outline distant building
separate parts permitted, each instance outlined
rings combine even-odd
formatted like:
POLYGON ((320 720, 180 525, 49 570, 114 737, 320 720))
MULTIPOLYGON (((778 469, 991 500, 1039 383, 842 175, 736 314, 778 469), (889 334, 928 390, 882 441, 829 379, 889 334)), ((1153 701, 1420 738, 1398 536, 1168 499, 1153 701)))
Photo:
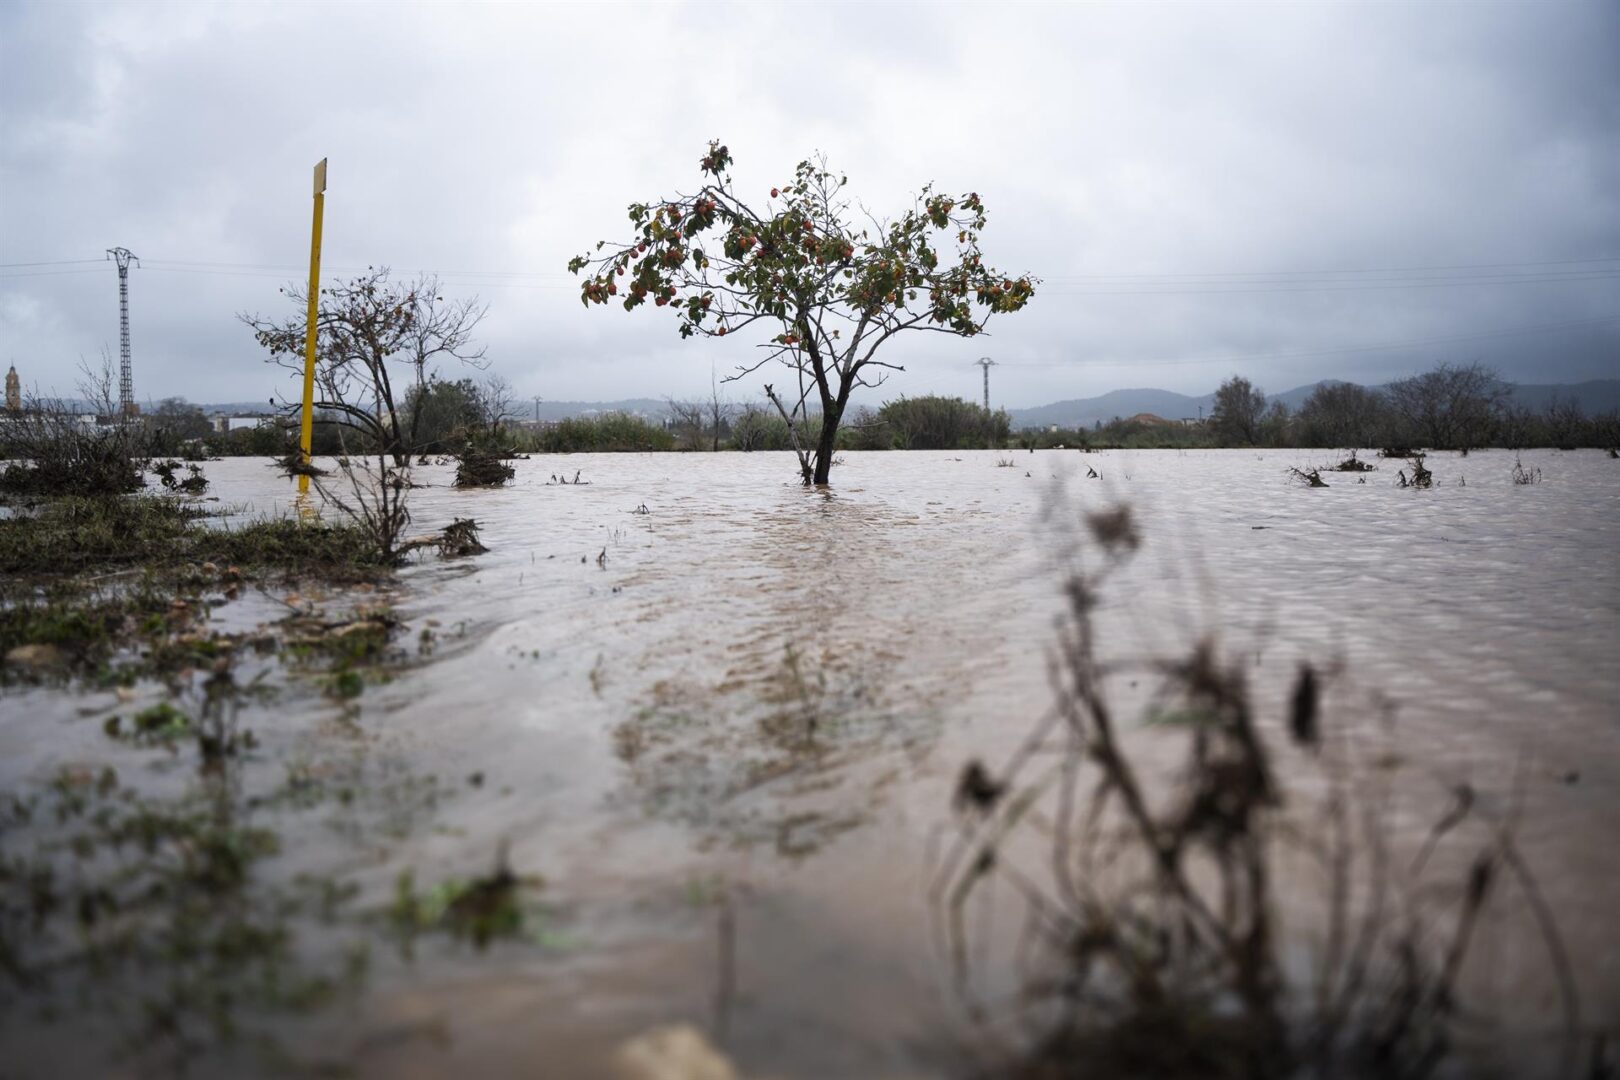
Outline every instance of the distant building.
POLYGON ((14 365, 12 365, 7 374, 5 384, 5 409, 10 412, 19 412, 21 408, 20 380, 14 365))
POLYGON ((276 417, 272 414, 254 414, 236 415, 221 413, 211 414, 208 419, 216 433, 224 434, 238 430, 254 428, 275 423, 276 417))

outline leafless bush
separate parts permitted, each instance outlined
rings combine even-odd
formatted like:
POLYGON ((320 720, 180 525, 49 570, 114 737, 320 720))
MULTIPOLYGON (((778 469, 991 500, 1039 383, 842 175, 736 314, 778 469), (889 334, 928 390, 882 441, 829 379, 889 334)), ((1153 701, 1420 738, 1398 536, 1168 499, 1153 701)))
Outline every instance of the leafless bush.
POLYGON ((1432 473, 1425 465, 1425 454, 1413 454, 1409 463, 1412 469, 1412 476, 1408 478, 1404 470, 1398 471, 1398 486, 1404 488, 1410 487, 1427 489, 1432 487, 1434 482, 1432 473))
POLYGON ((1529 485, 1539 483, 1542 478, 1542 473, 1539 467, 1527 471, 1522 465, 1520 460, 1516 455, 1511 477, 1514 485, 1529 485))
POLYGON ((89 414, 71 410, 62 402, 31 395, 21 410, 0 420, 0 459, 11 459, 0 473, 0 492, 16 495, 47 496, 94 496, 127 494, 144 486, 140 461, 147 455, 147 433, 137 418, 123 414, 115 389, 111 356, 104 353, 99 371, 82 362, 77 392, 91 406, 89 414))
POLYGON ((682 401, 666 398, 666 408, 668 415, 667 428, 674 436, 680 450, 694 451, 706 449, 708 444, 705 428, 707 420, 705 406, 702 402, 682 401))
MULTIPOLYGON (((1490 822, 1443 905, 1429 869, 1440 847, 1456 848, 1465 822, 1486 823, 1471 789, 1461 787, 1414 857, 1401 858, 1387 838, 1378 794, 1350 736, 1324 723, 1323 688, 1334 675, 1301 665, 1285 719, 1292 745, 1279 750, 1264 734, 1249 690, 1246 658, 1224 656, 1212 637, 1182 655, 1119 663, 1102 659, 1092 616, 1103 586, 1140 542, 1130 513, 1122 508, 1087 521, 1104 559, 1097 570, 1072 569, 1065 586, 1069 609, 1049 662, 1055 703, 999 773, 975 760, 962 771, 955 798, 957 833, 932 890, 956 976, 988 1034, 1017 1037, 995 1056, 994 1075, 1049 1078, 1085 1077, 1268 1078, 1362 1076, 1413 1078, 1430 1075, 1451 1052, 1461 1011, 1459 974, 1487 902, 1511 881, 1539 925, 1562 989, 1569 1035, 1566 1066, 1573 1062, 1578 1016, 1567 957, 1506 823, 1490 822), (1019 897, 1026 923, 1014 957, 1017 987, 1008 1006, 994 1009, 974 999, 972 970, 990 965, 985 951, 969 948, 968 904, 1009 889, 1019 897), (1174 787, 1153 783, 1115 705, 1125 683, 1155 686, 1146 710, 1154 738, 1181 751, 1174 787), (1300 859, 1321 872, 1320 945, 1314 958, 1282 920, 1285 864, 1300 859)), ((1287 894, 1296 913, 1303 897, 1297 889, 1287 894)))
POLYGON ((338 459, 338 479, 312 474, 312 481, 323 498, 367 534, 383 562, 397 562, 401 559, 405 531, 411 519, 406 503, 409 486, 408 469, 393 464, 388 453, 380 449, 374 459, 364 457, 357 459, 344 455, 338 459))

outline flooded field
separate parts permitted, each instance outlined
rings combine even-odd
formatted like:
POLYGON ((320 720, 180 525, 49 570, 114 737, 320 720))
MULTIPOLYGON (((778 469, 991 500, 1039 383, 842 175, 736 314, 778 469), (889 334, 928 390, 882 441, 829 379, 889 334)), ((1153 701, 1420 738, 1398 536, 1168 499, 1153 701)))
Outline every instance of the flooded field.
MULTIPOLYGON (((195 912, 140 929, 165 943, 110 993, 56 991, 0 1018, 0 1076, 167 1070, 184 1060, 204 1074, 343 1068, 361 1075, 600 1076, 624 1041, 661 1024, 690 1023, 751 1077, 965 1076, 983 1040, 970 1004, 1003 999, 1014 987, 999 958, 1017 937, 1015 897, 990 894, 966 909, 977 982, 967 988, 942 943, 936 880, 954 825, 952 797, 967 761, 1000 767, 1054 702, 1049 670, 1069 560, 1092 558, 1083 513, 1130 504, 1143 546, 1106 584, 1094 620, 1106 656, 1178 656, 1207 634, 1246 664, 1264 730, 1276 732, 1302 659, 1331 672, 1322 722, 1401 760, 1381 799, 1396 845, 1417 845, 1458 784, 1506 821, 1568 948, 1585 1026, 1620 1017, 1620 864, 1612 855, 1620 824, 1620 464, 1597 452, 1527 452, 1543 482, 1512 484, 1513 453, 1433 454, 1433 490, 1398 489, 1395 462, 1309 490, 1287 474, 1335 457, 1302 451, 845 453, 830 494, 800 488, 791 455, 725 453, 533 457, 505 489, 456 491, 450 466, 419 466, 409 508, 421 532, 471 516, 491 551, 471 559, 415 561, 375 595, 246 593, 212 612, 215 623, 249 626, 303 605, 352 606, 385 595, 403 621, 389 672, 339 695, 269 667, 264 692, 233 704, 232 722, 254 733, 230 801, 235 844, 258 844, 264 910, 242 912, 225 936, 187 938, 195 912), (419 933, 422 913, 484 896, 465 884, 502 881, 495 936, 419 933)), ((0 793, 45 793, 31 821, 0 834, 13 858, 52 820, 51 799, 95 799, 60 778, 115 775, 130 797, 190 798, 195 762, 107 736, 107 722, 163 700, 160 686, 118 690, 12 685, 0 697, 0 793)), ((1488 910, 1464 980, 1481 1027, 1511 1030, 1522 1061, 1552 1061, 1561 989, 1532 926, 1507 902, 1488 910)), ((292 511, 292 484, 256 459, 208 463, 211 493, 246 517, 292 511)), ((1129 709, 1120 720, 1151 761, 1155 736, 1129 709)), ((138 842, 104 857, 139 862, 138 842)), ((1148 687, 1120 690, 1145 705, 1148 687)))

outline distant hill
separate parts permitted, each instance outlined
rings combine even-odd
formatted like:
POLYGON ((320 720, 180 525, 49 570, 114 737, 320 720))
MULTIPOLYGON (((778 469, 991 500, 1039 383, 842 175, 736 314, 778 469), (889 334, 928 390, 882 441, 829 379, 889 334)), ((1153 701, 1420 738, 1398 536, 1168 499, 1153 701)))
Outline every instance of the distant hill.
POLYGON ((1195 397, 1157 389, 1139 388, 1112 391, 1097 397, 1064 401, 1030 408, 1008 410, 1013 428, 1060 426, 1067 428, 1090 427, 1099 422, 1106 423, 1117 417, 1128 417, 1143 413, 1148 413, 1174 421, 1207 414, 1213 406, 1213 394, 1195 397))
MULTIPOLYGON (((1113 390, 1097 397, 1070 400, 1029 408, 1008 410, 1014 428, 1059 426, 1069 428, 1106 423, 1117 417, 1129 417, 1145 412, 1171 420, 1209 416, 1214 404, 1214 393, 1196 397, 1155 389, 1113 390)), ((1554 399, 1575 400, 1588 416, 1620 410, 1620 380, 1614 379, 1568 384, 1521 384, 1513 387, 1514 401, 1538 412, 1554 399)), ((1268 395, 1268 400, 1280 400, 1296 411, 1321 383, 1315 383, 1268 395)), ((1323 380, 1330 384, 1339 380, 1323 380)))

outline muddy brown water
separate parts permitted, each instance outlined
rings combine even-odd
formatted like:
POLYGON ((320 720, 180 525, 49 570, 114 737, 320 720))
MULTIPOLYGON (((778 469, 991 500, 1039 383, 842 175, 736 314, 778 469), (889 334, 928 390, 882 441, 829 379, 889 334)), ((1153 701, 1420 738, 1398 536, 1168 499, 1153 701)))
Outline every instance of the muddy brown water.
MULTIPOLYGON (((357 912, 381 910, 402 868, 426 882, 486 872, 503 844, 516 871, 538 875, 538 936, 481 949, 443 937, 419 939, 408 960, 379 943, 363 990, 329 1008, 271 1025, 297 1060, 342 1063, 364 1075, 603 1076, 619 1042, 657 1024, 683 1020, 706 1032, 750 1077, 958 1076, 976 1038, 940 947, 928 893, 964 761, 1003 762, 1051 702, 1047 670, 1064 564, 1083 512, 1125 500, 1137 513, 1143 550, 1106 588, 1098 622, 1110 653, 1174 655, 1210 630, 1249 660, 1256 697, 1274 722, 1302 657, 1344 666, 1327 720, 1376 734, 1393 714, 1408 767, 1392 798, 1394 828, 1420 837, 1437 792, 1466 781, 1503 813, 1522 800, 1517 837, 1572 952, 1586 1021, 1620 1020, 1619 858, 1620 814, 1620 467, 1597 452, 1527 452, 1543 483, 1512 485, 1512 453, 1434 454, 1435 490, 1398 490, 1393 461, 1366 475, 1327 474, 1329 489, 1302 489, 1286 471, 1335 457, 1302 451, 845 453, 830 495, 798 487, 789 454, 573 455, 522 460, 506 489, 455 491, 450 466, 421 466, 409 501, 417 530, 472 516, 491 552, 470 560, 413 562, 394 591, 409 640, 430 629, 435 646, 347 710, 313 695, 245 707, 265 743, 263 768, 364 758, 380 797, 282 822, 282 852, 268 872, 319 874, 358 886, 357 912)), ((140 783, 183 786, 185 774, 104 742, 98 719, 120 706, 110 695, 33 689, 0 696, 0 782, 11 792, 42 783, 64 766, 112 762, 140 783)), ((1503 914, 1469 957, 1469 991, 1482 1016, 1535 1034, 1557 1023, 1556 983, 1523 923, 1503 914)), ((0 1024, 20 1076, 106 1060, 120 1047, 118 1022, 94 1017, 37 1029, 0 1024)), ((258 460, 211 462, 212 494, 250 514, 287 512, 293 489, 258 460)), ((1012 917, 1008 902, 969 915, 992 944, 1012 917)), ((201 1070, 279 1070, 254 1057, 202 1057, 201 1070)), ((248 596, 237 619, 268 618, 277 601, 248 596)), ((314 925, 298 929, 317 952, 343 935, 314 925)))

